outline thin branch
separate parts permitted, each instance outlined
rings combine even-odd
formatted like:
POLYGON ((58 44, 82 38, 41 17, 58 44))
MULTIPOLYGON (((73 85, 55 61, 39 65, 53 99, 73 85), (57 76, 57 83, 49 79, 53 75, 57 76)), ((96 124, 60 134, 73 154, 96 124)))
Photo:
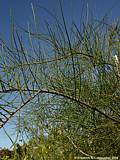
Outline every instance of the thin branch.
POLYGON ((73 53, 69 54, 68 55, 67 51, 65 56, 63 56, 56 58, 57 57, 47 58, 47 59, 42 61, 38 60, 30 62, 25 63, 27 62, 25 62, 18 64, 14 66, 8 65, 4 66, 10 69, 17 68, 18 67, 32 65, 41 64, 45 64, 53 62, 62 60, 66 60, 67 58, 71 58, 71 56, 75 55, 73 56, 77 55, 81 55, 85 56, 89 58, 93 58, 93 56, 87 54, 77 51, 73 51, 75 50, 71 51, 73 53))
MULTIPOLYGON (((11 113, 10 117, 5 121, 4 122, 0 127, 1 129, 13 116, 27 104, 32 100, 38 95, 41 93, 52 94, 56 95, 61 96, 77 103, 82 106, 84 106, 95 111, 96 111, 108 119, 109 119, 115 122, 120 124, 120 120, 116 119, 115 119, 101 111, 95 107, 88 104, 82 101, 71 96, 66 95, 58 91, 45 89, 40 89, 42 90, 38 90, 34 96, 32 96, 26 101, 22 104, 21 105, 15 112, 11 113)), ((18 90, 16 89, 16 91, 20 91, 18 90)))
POLYGON ((71 55, 72 65, 74 77, 74 93, 76 99, 76 84, 77 86, 76 81, 76 70, 75 65, 74 58, 72 54, 72 47, 69 35, 66 23, 64 15, 61 1, 59 0, 61 12, 62 16, 63 22, 65 29, 66 34, 68 41, 70 52, 72 56, 71 55))
POLYGON ((80 149, 79 149, 75 143, 71 140, 69 136, 67 136, 69 140, 76 149, 80 151, 79 152, 88 157, 92 157, 92 156, 84 152, 80 149))

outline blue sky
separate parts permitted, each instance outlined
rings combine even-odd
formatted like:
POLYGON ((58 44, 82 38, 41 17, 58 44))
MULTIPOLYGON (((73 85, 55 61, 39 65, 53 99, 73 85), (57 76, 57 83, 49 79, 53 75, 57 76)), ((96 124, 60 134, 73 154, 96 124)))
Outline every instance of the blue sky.
MULTIPOLYGON (((32 2, 36 9, 37 6, 37 14, 39 17, 40 15, 40 21, 49 18, 47 13, 41 9, 38 9, 39 8, 38 4, 48 9, 56 15, 60 16, 60 11, 59 7, 58 0, 0 0, 0 36, 1 36, 8 41, 9 41, 10 29, 10 9, 11 9, 14 16, 15 22, 21 26, 27 26, 28 21, 32 22, 31 21, 32 19, 31 8, 31 4, 32 2)), ((95 18, 99 18, 103 16, 107 13, 109 13, 109 17, 110 15, 111 19, 114 19, 120 16, 120 1, 118 0, 63 0, 63 7, 66 20, 68 21, 71 19, 75 19, 75 20, 78 24, 80 20, 80 14, 81 16, 83 6, 84 6, 84 10, 87 3, 90 9, 94 14, 95 18), (113 6, 112 10, 109 12, 112 6, 113 6)), ((9 148, 11 144, 9 140, 6 136, 3 130, 1 128, 0 133, 0 147, 7 147, 9 148)), ((11 126, 7 125, 5 126, 7 131, 10 131, 10 127, 11 126)))

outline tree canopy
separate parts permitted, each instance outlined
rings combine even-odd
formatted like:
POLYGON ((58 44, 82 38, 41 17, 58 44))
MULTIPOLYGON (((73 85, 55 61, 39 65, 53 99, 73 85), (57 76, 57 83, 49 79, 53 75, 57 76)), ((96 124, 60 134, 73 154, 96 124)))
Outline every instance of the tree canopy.
POLYGON ((50 157, 54 159, 66 158, 72 159, 78 156, 120 156, 120 36, 119 38, 120 32, 119 19, 109 24, 106 24, 103 19, 99 21, 83 23, 80 28, 75 22, 69 27, 66 22, 61 3, 60 6, 62 18, 61 23, 56 16, 52 14, 54 21, 54 27, 45 20, 46 32, 41 34, 37 29, 35 13, 33 7, 33 13, 35 29, 32 29, 29 24, 27 28, 17 27, 12 20, 11 23, 11 36, 10 45, 7 44, 5 40, 1 39, 0 59, 0 129, 13 117, 17 117, 16 124, 17 133, 23 142, 25 141, 24 136, 26 136, 29 140, 26 153, 29 158, 28 153, 31 153, 35 160, 39 157, 46 158, 50 157))

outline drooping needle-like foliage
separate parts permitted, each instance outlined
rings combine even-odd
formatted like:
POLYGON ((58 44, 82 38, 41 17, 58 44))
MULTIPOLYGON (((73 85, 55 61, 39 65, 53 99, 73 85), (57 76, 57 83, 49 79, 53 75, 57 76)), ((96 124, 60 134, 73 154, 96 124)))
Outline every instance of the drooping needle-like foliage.
MULTIPOLYGON (((11 43, 10 47, 2 38, 0 42, 1 46, 0 53, 0 126, 1 129, 12 117, 16 117, 20 111, 21 113, 19 119, 20 134, 28 136, 31 139, 29 143, 35 145, 43 150, 36 156, 58 156, 69 157, 74 155, 91 156, 106 156, 110 155, 115 156, 119 155, 120 145, 120 36, 120 27, 118 21, 114 22, 114 24, 106 24, 101 22, 87 23, 82 25, 81 30, 74 22, 71 27, 67 26, 62 7, 60 4, 62 19, 60 23, 56 16, 54 18, 54 29, 49 23, 45 22, 47 31, 44 33, 33 31, 29 24, 27 29, 20 27, 17 28, 13 23, 11 29, 11 43), (41 141, 41 147, 39 142, 39 141, 41 141)), ((36 27, 36 19, 33 6, 32 8, 36 27)), ((29 152, 32 152, 31 147, 29 152)))

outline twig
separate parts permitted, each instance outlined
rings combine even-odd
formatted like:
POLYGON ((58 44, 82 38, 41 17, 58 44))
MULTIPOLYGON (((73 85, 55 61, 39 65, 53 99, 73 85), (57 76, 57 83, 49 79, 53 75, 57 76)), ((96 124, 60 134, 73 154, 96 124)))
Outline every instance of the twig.
MULTIPOLYGON (((73 101, 77 103, 82 106, 84 106, 95 111, 96 111, 108 119, 109 119, 115 122, 120 124, 120 121, 117 119, 115 119, 101 111, 95 107, 88 104, 80 100, 68 95, 65 95, 65 94, 58 91, 45 89, 39 89, 41 90, 36 91, 38 90, 35 90, 36 94, 35 95, 30 97, 28 100, 21 104, 20 108, 19 106, 18 108, 15 112, 11 113, 8 119, 5 121, 4 122, 0 127, 1 129, 13 116, 27 104, 32 100, 38 95, 41 93, 52 94, 56 95, 61 96, 68 99, 73 101)), ((21 90, 17 90, 17 89, 14 91, 19 91, 21 90)), ((26 91, 28 90, 23 90, 26 91)))

